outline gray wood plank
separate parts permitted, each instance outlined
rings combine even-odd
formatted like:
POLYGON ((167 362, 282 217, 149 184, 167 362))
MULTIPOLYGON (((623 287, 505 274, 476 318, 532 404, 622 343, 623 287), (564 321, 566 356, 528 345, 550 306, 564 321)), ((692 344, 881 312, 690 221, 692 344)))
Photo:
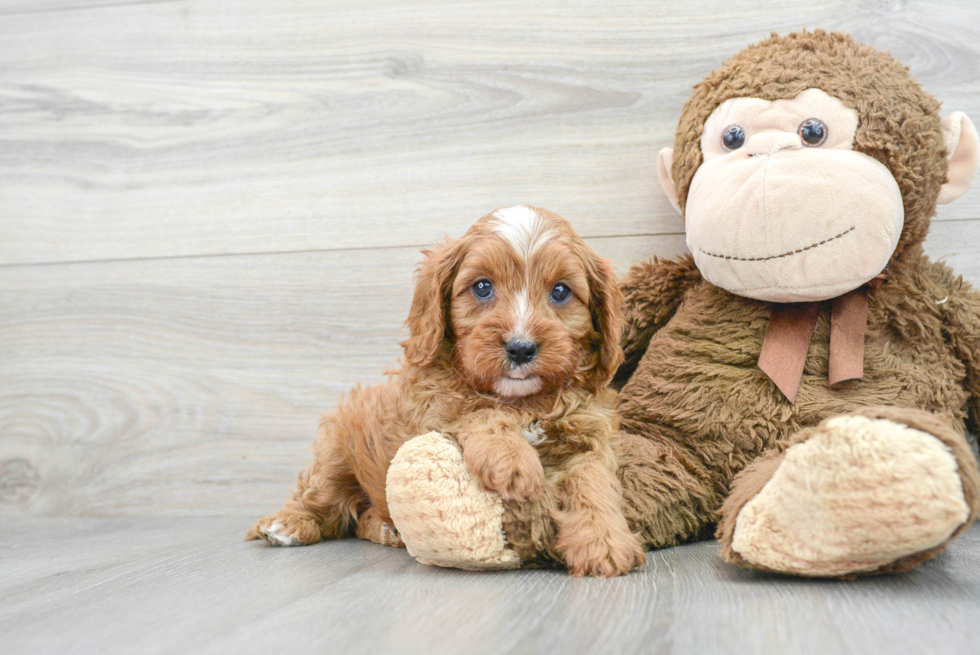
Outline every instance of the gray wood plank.
MULTIPOLYGON (((298 470, 304 466, 319 416, 356 383, 380 383, 383 371, 396 363, 411 295, 412 270, 421 256, 414 248, 380 250, 0 268, 0 463, 0 512, 72 515, 163 514, 248 514, 279 503, 298 470), (265 489, 259 503, 251 490, 265 489)), ((595 246, 624 263, 646 255, 676 253, 684 247, 681 235, 661 237, 598 239, 595 246)))
MULTIPOLYGON (((672 142, 678 112, 692 84, 732 53, 774 31, 786 32, 806 26, 845 30, 902 58, 930 92, 980 121, 980 45, 973 27, 980 18, 976 2, 855 3, 667 2, 639 5, 631 1, 514 3, 445 1, 411 5, 393 0, 364 4, 326 0, 199 0, 189 3, 124 5, 98 10, 3 16, 0 25, 0 264, 424 244, 443 230, 457 232, 490 208, 526 202, 576 216, 583 235, 676 233, 680 224, 656 185, 656 151, 672 142)), ((980 185, 955 204, 940 209, 939 220, 980 217, 980 185)))
POLYGON ((6 583, 0 606, 0 627, 5 652, 127 652, 131 653, 198 652, 201 640, 228 627, 244 625, 311 593, 323 591, 358 570, 378 567, 390 573, 411 564, 405 551, 365 550, 353 541, 336 544, 325 561, 323 549, 294 553, 255 548, 243 542, 243 521, 214 520, 190 522, 170 519, 161 521, 134 521, 52 522, 34 524, 35 530, 4 538, 4 551, 15 555, 3 558, 3 572, 13 571, 21 579, 15 584, 6 583), (243 574, 248 569, 258 575, 243 574))
POLYGON ((0 636, 8 653, 229 653, 291 652, 380 653, 722 653, 974 653, 980 630, 975 618, 980 602, 980 529, 972 528, 943 555, 913 573, 843 582, 809 581, 743 571, 720 561, 714 541, 651 552, 646 569, 616 580, 574 579, 557 570, 474 573, 420 566, 403 551, 352 540, 284 550, 239 541, 248 523, 241 519, 20 519, 0 522, 0 636))
MULTIPOLYGON (((411 272, 420 255, 414 248, 176 259, 0 268, 0 505, 0 514, 116 516, 121 515, 252 515, 277 508, 303 465, 319 416, 356 383, 376 383, 397 359, 411 292, 411 272)), ((980 262, 973 237, 980 231, 980 220, 936 223, 927 248, 974 282, 980 282, 980 262)), ((620 271, 639 258, 683 252, 683 234, 654 237, 591 239, 599 252, 616 260, 620 271)))
POLYGON ((0 0, 0 16, 15 14, 26 14, 45 13, 57 11, 87 10, 126 5, 166 2, 178 2, 183 3, 187 0, 0 0))

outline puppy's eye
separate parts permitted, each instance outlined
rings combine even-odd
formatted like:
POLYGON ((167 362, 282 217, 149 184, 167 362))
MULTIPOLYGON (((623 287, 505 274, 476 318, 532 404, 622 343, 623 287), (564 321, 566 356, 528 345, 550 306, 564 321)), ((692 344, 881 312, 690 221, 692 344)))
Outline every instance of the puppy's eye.
POLYGON ((804 144, 811 147, 816 147, 821 145, 826 141, 829 131, 824 122, 819 119, 812 118, 804 121, 798 128, 798 132, 804 144))
POLYGON ((493 287, 490 280, 482 279, 484 280, 479 280, 472 285, 472 292, 475 297, 480 300, 487 300, 491 298, 493 294, 493 287))
POLYGON ((550 295, 550 299, 557 304, 563 304, 567 302, 570 296, 571 292, 570 288, 566 284, 559 282, 554 285, 550 295))
POLYGON ((735 150, 739 148, 744 144, 746 137, 744 130, 741 126, 736 124, 728 127, 725 130, 722 137, 723 145, 727 150, 735 150))

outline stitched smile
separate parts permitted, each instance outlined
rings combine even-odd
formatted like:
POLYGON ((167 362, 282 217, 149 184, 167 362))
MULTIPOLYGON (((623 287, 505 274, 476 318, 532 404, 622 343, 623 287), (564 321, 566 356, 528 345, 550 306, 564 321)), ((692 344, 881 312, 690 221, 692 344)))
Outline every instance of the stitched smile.
POLYGON ((699 248, 703 254, 713 257, 729 260, 742 261, 766 261, 786 257, 804 252, 813 249, 842 237, 857 229, 853 226, 850 228, 834 236, 802 248, 776 255, 766 257, 748 258, 739 257, 727 255, 722 255, 711 253, 699 248))

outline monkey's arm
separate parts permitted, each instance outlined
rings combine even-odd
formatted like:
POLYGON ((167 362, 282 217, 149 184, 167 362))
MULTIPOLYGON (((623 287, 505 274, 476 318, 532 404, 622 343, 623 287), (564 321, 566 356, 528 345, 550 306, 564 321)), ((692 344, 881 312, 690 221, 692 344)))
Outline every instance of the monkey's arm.
POLYGON ((702 277, 690 253, 676 258, 664 260, 657 258, 634 265, 620 283, 625 300, 625 327, 621 343, 625 354, 625 359, 616 376, 615 383, 620 386, 631 376, 646 350, 652 336, 670 320, 680 303, 684 292, 702 277))
POLYGON ((950 340, 959 359, 965 364, 967 373, 966 384, 970 394, 968 428, 971 433, 976 434, 980 431, 980 294, 960 277, 952 281, 950 293, 943 304, 946 316, 950 340))

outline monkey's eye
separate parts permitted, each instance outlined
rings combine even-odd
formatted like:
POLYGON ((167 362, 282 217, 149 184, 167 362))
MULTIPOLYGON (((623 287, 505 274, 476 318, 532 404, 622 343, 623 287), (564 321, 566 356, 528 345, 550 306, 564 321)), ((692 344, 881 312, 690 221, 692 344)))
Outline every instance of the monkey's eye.
POLYGON ((736 124, 728 127, 723 134, 722 140, 724 147, 728 150, 735 150, 739 148, 744 144, 746 136, 742 127, 736 124))
POLYGON ((493 294, 493 286, 490 280, 482 279, 475 282, 472 286, 472 292, 475 297, 480 300, 487 300, 491 298, 493 294))
POLYGON ((808 146, 815 147, 822 145, 826 141, 829 131, 826 125, 820 119, 812 118, 802 122, 798 128, 798 132, 803 143, 808 146))
POLYGON ((571 292, 570 288, 566 284, 559 282, 554 285, 550 295, 550 299, 557 304, 563 304, 567 302, 570 296, 571 292))

